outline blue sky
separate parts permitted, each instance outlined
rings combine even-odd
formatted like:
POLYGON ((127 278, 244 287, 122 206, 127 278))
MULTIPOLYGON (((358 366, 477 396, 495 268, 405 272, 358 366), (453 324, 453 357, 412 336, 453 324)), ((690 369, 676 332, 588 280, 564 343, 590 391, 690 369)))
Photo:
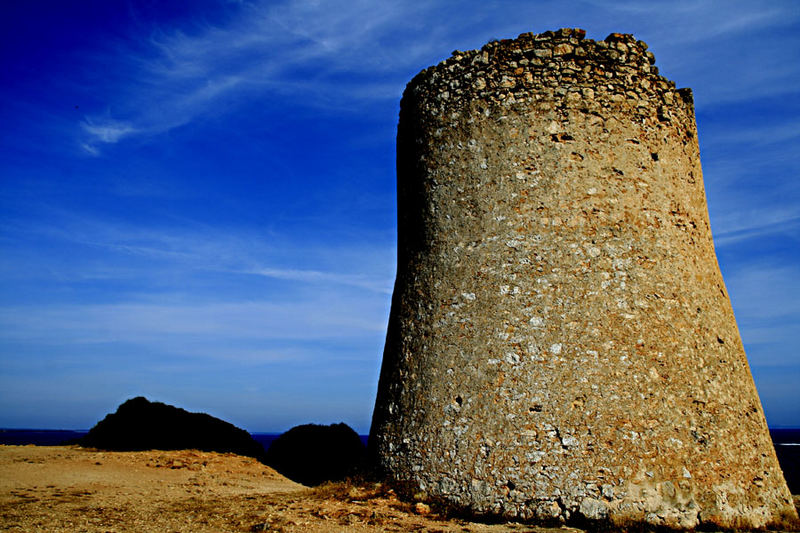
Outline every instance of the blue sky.
POLYGON ((74 2, 28 0, 2 3, 0 24, 0 427, 87 428, 127 398, 139 395, 219 416, 251 431, 282 431, 298 423, 344 421, 363 433, 369 429, 395 270, 396 237, 394 147, 399 99, 406 82, 421 69, 447 58, 453 49, 476 49, 489 40, 566 27, 584 27, 589 38, 602 39, 611 32, 632 33, 650 45, 662 74, 694 92, 706 188, 718 256, 770 426, 799 426, 800 328, 800 3, 793 1, 522 1, 406 2, 81 0, 74 2))

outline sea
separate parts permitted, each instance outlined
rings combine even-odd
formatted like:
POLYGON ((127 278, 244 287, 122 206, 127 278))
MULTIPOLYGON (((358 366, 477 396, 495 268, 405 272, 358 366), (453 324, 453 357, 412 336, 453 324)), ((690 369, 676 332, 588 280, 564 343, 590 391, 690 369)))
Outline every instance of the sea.
MULTIPOLYGON (((772 428, 770 433, 778 459, 790 490, 794 494, 800 494, 800 428, 772 428)), ((11 445, 31 445, 48 446, 69 443, 83 436, 89 431, 65 430, 25 429, 0 429, 0 444, 11 445)), ((251 433, 252 437, 262 445, 266 451, 280 433, 251 433)), ((368 435, 360 435, 361 440, 366 444, 368 435)))

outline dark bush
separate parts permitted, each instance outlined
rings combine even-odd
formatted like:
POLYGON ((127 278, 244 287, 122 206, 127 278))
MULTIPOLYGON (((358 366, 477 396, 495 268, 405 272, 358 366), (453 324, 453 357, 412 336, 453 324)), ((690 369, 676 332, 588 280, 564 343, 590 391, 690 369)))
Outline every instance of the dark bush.
POLYGON ((337 481, 361 474, 365 463, 366 449, 358 434, 343 422, 327 426, 312 424, 296 426, 277 438, 267 450, 266 463, 288 478, 300 483, 313 486, 328 481, 337 481))
POLYGON ((136 397, 121 404, 115 413, 108 415, 94 426, 85 436, 76 442, 82 446, 115 451, 166 450, 193 449, 226 453, 230 452, 263 460, 264 456, 264 448, 245 431, 231 424, 204 413, 192 413, 179 408, 158 402, 151 402, 143 397, 136 397))

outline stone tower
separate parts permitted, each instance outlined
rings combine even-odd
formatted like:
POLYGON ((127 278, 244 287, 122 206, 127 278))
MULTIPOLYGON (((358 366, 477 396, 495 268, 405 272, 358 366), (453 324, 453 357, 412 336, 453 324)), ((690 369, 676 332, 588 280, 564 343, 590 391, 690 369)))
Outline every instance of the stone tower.
POLYGON ((584 39, 584 30, 562 30, 486 44, 480 51, 454 52, 451 58, 418 74, 407 86, 401 104, 397 146, 399 232, 397 276, 370 442, 378 467, 412 489, 480 514, 543 520, 601 519, 615 523, 644 522, 671 527, 760 527, 798 517, 773 449, 713 247, 703 185, 691 92, 660 76, 645 43, 617 33, 600 42, 584 39))

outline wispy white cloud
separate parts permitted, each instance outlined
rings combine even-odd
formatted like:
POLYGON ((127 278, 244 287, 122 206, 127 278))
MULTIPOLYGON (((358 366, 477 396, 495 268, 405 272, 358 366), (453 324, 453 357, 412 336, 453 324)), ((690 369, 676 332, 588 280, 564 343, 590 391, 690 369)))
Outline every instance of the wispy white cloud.
POLYGON ((751 32, 777 25, 782 25, 786 23, 786 10, 756 2, 731 2, 729 11, 722 15, 716 6, 690 1, 686 1, 677 6, 671 2, 665 11, 665 5, 661 4, 658 14, 663 15, 666 11, 672 14, 673 21, 677 23, 677 28, 664 23, 663 19, 657 21, 669 34, 674 43, 694 43, 709 42, 736 35, 745 32, 751 32), (680 31, 674 30, 680 27, 680 31))
POLYGON ((368 278, 367 276, 299 269, 289 269, 261 268, 256 270, 250 271, 254 274, 271 278, 317 284, 320 283, 328 283, 339 284, 366 289, 385 294, 391 294, 392 290, 391 281, 387 279, 376 280, 368 278))
POLYGON ((751 148, 762 148, 768 145, 784 145, 788 142, 800 140, 800 124, 794 121, 786 121, 782 118, 762 122, 754 127, 749 123, 746 128, 727 129, 723 131, 715 131, 706 139, 702 139, 703 148, 718 149, 733 145, 731 149, 741 149, 741 144, 751 148))
POLYGON ((370 403, 389 311, 389 299, 384 288, 393 266, 394 250, 382 243, 300 242, 287 236, 242 229, 186 224, 163 227, 138 225, 63 212, 49 220, 33 224, 5 223, 2 231, 11 244, 48 241, 48 257, 24 261, 16 253, 9 265, 0 260, 5 287, 14 284, 40 288, 16 298, 7 290, 0 311, 0 349, 5 355, 0 389, 17 391, 11 376, 19 372, 16 382, 49 389, 98 382, 89 388, 104 390, 94 410, 112 408, 114 394, 147 394, 182 405, 195 396, 219 390, 212 408, 230 402, 240 417, 243 404, 230 401, 245 387, 262 387, 251 396, 253 415, 247 425, 255 430, 280 421, 292 425, 322 413, 314 407, 295 403, 263 418, 273 405, 284 406, 293 390, 302 398, 312 386, 317 396, 321 387, 347 405, 329 409, 336 418, 358 412, 362 430, 368 428, 370 403), (45 366, 50 369, 43 377, 30 369, 45 366))
MULTIPOLYGON (((188 280, 204 273, 216 273, 246 285, 255 276, 289 282, 288 287, 310 285, 319 288, 342 286, 373 293, 378 300, 385 300, 392 288, 395 253, 394 245, 384 240, 299 243, 288 236, 274 233, 260 233, 251 229, 215 227, 194 223, 164 227, 144 226, 64 213, 53 215, 50 223, 22 224, 9 220, 0 229, 0 236, 5 235, 21 250, 25 243, 46 239, 59 248, 81 250, 68 261, 62 261, 57 275, 59 280, 80 279, 138 279, 143 290, 149 290, 144 284, 147 280, 162 278, 169 274, 188 280)), ((12 277, 37 275, 27 269, 21 272, 5 272, 12 277)), ((48 270, 39 275, 52 275, 48 270)))
POLYGON ((110 120, 103 123, 98 123, 88 117, 82 125, 83 129, 95 138, 97 141, 105 143, 116 143, 122 138, 138 131, 130 125, 122 122, 110 120))
POLYGON ((717 247, 722 247, 734 244, 744 240, 762 237, 769 235, 784 234, 796 240, 800 233, 800 213, 796 210, 777 209, 750 210, 724 220, 715 225, 724 229, 714 233, 714 242, 717 247))
POLYGON ((100 155, 99 144, 113 144, 128 136, 133 135, 139 132, 135 127, 128 123, 110 119, 102 119, 86 117, 80 126, 88 136, 88 140, 80 145, 84 150, 92 155, 100 155))
MULTIPOLYGON (((186 296, 161 296, 161 301, 148 303, 82 304, 5 307, 0 310, 0 328, 6 341, 32 341, 57 345, 74 344, 119 343, 170 344, 170 337, 184 340, 234 339, 251 341, 294 340, 304 341, 358 337, 367 332, 382 332, 385 328, 385 315, 379 312, 381 305, 338 291, 334 295, 326 291, 313 298, 295 302, 285 301, 205 302, 180 303, 186 296)), ((236 349, 226 346, 225 353, 236 349)))
POLYGON ((726 277, 726 282, 744 343, 746 347, 751 364, 762 367, 780 366, 800 368, 800 353, 796 348, 796 333, 800 327, 800 266, 777 262, 768 258, 760 258, 745 266, 734 264, 726 277))
POLYGON ((741 318, 748 320, 756 320, 760 322, 773 322, 781 318, 794 317, 794 321, 800 321, 800 265, 786 265, 767 260, 758 260, 749 265, 735 269, 730 274, 725 282, 736 292, 734 299, 741 318))
POLYGON ((417 23, 428 9, 400 2, 378 8, 363 0, 343 4, 324 2, 258 2, 242 4, 238 16, 225 26, 205 26, 194 32, 164 31, 155 33, 150 40, 153 54, 121 60, 133 74, 132 86, 118 88, 119 94, 112 95, 118 102, 117 108, 131 123, 88 117, 82 129, 89 137, 83 144, 87 151, 96 152, 99 144, 114 142, 131 135, 154 135, 188 123, 196 117, 211 112, 217 103, 233 95, 247 95, 248 99, 285 94, 310 106, 363 109, 364 101, 398 99, 407 75, 404 70, 429 49, 423 43, 432 36, 414 35, 414 46, 403 47, 397 30, 417 23), (386 75, 394 78, 387 83, 386 75))
POLYGON ((792 82, 800 67, 792 65, 798 54, 777 43, 772 47, 768 30, 784 27, 800 16, 783 6, 767 2, 732 2, 721 12, 716 4, 691 2, 542 2, 512 6, 518 17, 505 17, 486 7, 474 6, 454 11, 447 2, 394 2, 377 7, 367 0, 347 2, 250 2, 237 7, 238 14, 221 26, 203 25, 191 32, 161 30, 150 37, 151 53, 119 58, 134 79, 129 87, 112 88, 115 108, 125 120, 104 121, 90 116, 83 147, 92 154, 100 145, 136 135, 155 135, 186 124, 200 116, 214 112, 220 102, 245 102, 270 97, 290 98, 293 104, 362 112, 370 102, 397 100, 409 76, 429 64, 445 58, 450 49, 477 46, 490 37, 512 37, 519 31, 542 31, 560 26, 570 17, 593 30, 606 27, 614 31, 635 28, 638 37, 646 37, 659 54, 659 62, 678 75, 680 83, 698 88, 697 101, 709 105, 794 91, 792 82), (747 36, 762 32, 756 54, 747 36), (448 25, 437 23, 446 14, 448 25))
POLYGON ((95 156, 99 156, 101 152, 100 151, 96 146, 87 142, 88 143, 81 143, 80 145, 82 149, 91 155, 95 156))

